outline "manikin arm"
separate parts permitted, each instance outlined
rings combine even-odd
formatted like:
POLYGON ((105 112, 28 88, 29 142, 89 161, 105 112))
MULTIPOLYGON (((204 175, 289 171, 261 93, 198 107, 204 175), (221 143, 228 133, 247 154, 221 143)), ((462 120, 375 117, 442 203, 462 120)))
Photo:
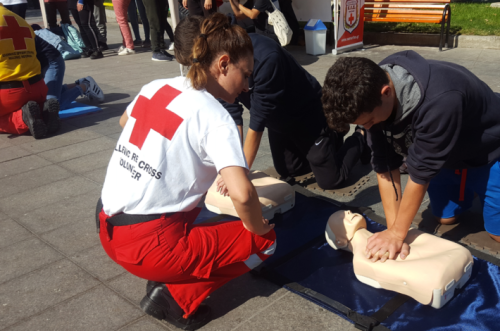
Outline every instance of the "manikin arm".
POLYGON ((227 167, 221 170, 220 173, 225 182, 236 211, 246 229, 255 234, 261 236, 267 233, 274 228, 274 224, 270 225, 268 220, 262 219, 262 212, 260 202, 256 190, 248 178, 246 173, 246 169, 232 166, 234 167, 227 167))
POLYGON ((421 204, 428 186, 428 184, 422 185, 413 182, 410 177, 403 196, 401 193, 400 176, 398 169, 392 172, 395 184, 401 198, 401 202, 396 201, 396 197, 390 178, 389 173, 378 175, 380 192, 387 220, 388 229, 382 232, 376 234, 369 238, 366 249, 367 258, 372 258, 373 263, 381 258, 383 263, 387 258, 384 254, 389 253, 388 259, 396 259, 398 252, 403 260, 409 253, 409 246, 403 242, 408 232, 410 226, 421 204))

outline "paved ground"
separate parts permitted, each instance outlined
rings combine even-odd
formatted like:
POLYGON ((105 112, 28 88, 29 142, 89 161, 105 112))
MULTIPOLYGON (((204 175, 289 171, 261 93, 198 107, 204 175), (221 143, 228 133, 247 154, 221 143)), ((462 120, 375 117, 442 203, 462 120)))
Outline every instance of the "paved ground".
MULTIPOLYGON (((55 136, 37 141, 30 136, 18 136, 0 135, 0 256, 0 330, 173 330, 175 329, 144 314, 137 306, 145 292, 145 281, 131 275, 111 261, 101 248, 94 224, 95 204, 100 194, 108 161, 121 131, 118 120, 125 108, 144 84, 159 78, 176 77, 179 73, 179 64, 151 62, 151 53, 144 52, 131 56, 119 57, 112 51, 107 51, 103 60, 84 59, 68 61, 65 82, 92 75, 106 93, 106 102, 101 105, 103 111, 97 114, 64 121, 60 132, 55 136)), ((247 275, 231 282, 211 296, 207 301, 213 307, 216 318, 203 329, 208 330, 347 330, 354 329, 350 323, 310 302, 264 280, 247 275)), ((500 51, 475 49, 463 49, 438 52, 437 48, 412 48, 425 57, 451 61, 467 67, 485 81, 494 90, 500 93, 500 51)), ((373 174, 365 167, 359 166, 355 171, 360 174, 369 174, 372 179, 362 191, 350 197, 328 196, 357 206, 369 206, 382 216, 380 200, 373 174)), ((305 55, 304 49, 291 47, 290 50, 301 64, 321 82, 337 57, 327 55, 318 57, 305 55)), ((388 55, 406 47, 368 47, 365 51, 352 53, 346 56, 364 56, 378 62, 388 55)), ((253 168, 262 170, 272 165, 266 137, 253 168)), ((116 24, 109 24, 111 48, 118 48, 120 37, 116 24)), ((41 20, 35 13, 30 19, 32 23, 41 20)))

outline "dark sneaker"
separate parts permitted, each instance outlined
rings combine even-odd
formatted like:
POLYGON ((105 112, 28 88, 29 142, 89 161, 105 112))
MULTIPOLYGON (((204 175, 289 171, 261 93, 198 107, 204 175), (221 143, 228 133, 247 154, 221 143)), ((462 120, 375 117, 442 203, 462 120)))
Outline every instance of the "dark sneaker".
POLYGON ((98 51, 94 51, 90 56, 90 59, 98 59, 103 58, 103 55, 101 51, 100 50, 96 50, 98 51))
POLYGON ((104 51, 109 49, 109 48, 107 44, 108 43, 100 42, 98 43, 99 49, 100 51, 104 51))
POLYGON ((93 52, 92 50, 84 49, 83 48, 81 55, 82 58, 86 58, 90 57, 93 52))
POLYGON ((137 39, 133 42, 134 46, 140 46, 142 45, 142 41, 141 39, 137 39))
POLYGON ((167 52, 163 50, 159 50, 161 51, 157 51, 153 52, 152 59, 154 61, 171 61, 175 58, 167 52))
POLYGON ((59 111, 60 109, 58 100, 54 98, 48 100, 44 103, 43 116, 45 120, 47 128, 47 133, 49 134, 54 133, 59 130, 60 126, 59 111))
POLYGON ((28 127, 30 132, 35 139, 39 139, 45 136, 47 132, 47 128, 44 122, 41 117, 41 113, 39 107, 37 103, 33 101, 29 101, 29 102, 25 104, 22 108, 22 118, 24 122, 28 127))
POLYGON ((149 40, 144 40, 142 43, 142 47, 145 48, 150 48, 151 46, 151 41, 149 40))
POLYGON ((142 300, 140 304, 141 308, 148 314, 158 319, 167 321, 175 326, 184 330, 196 330, 208 323, 211 319, 211 308, 204 304, 201 304, 196 312, 184 319, 184 312, 171 295, 168 289, 163 283, 155 286, 151 283, 148 282, 148 286, 152 285, 152 288, 142 300))

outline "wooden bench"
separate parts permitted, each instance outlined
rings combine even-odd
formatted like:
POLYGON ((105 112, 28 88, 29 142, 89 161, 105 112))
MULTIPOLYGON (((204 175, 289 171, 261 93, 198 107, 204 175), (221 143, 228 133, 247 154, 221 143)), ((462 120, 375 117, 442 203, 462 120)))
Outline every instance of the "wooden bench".
POLYGON ((447 24, 446 32, 445 47, 448 47, 448 40, 451 16, 450 0, 370 0, 365 2, 364 17, 364 22, 397 22, 420 23, 432 23, 441 24, 441 28, 439 50, 442 51, 443 37, 445 28, 445 24, 447 24))

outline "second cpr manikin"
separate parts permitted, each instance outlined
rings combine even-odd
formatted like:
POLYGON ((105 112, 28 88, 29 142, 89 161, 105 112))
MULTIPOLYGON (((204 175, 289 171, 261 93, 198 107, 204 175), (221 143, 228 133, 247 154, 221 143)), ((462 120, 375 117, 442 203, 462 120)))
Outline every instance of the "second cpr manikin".
POLYGON ((429 305, 435 308, 441 308, 453 297, 455 289, 463 287, 471 275, 473 259, 469 251, 458 244, 414 229, 409 231, 405 241, 410 247, 410 253, 406 259, 387 260, 386 262, 371 262, 365 255, 367 239, 373 234, 366 229, 366 222, 362 215, 346 211, 338 211, 330 216, 325 233, 327 242, 332 248, 350 251, 354 255, 353 260, 354 272, 358 280, 373 287, 387 289, 407 295, 424 305, 429 305))

